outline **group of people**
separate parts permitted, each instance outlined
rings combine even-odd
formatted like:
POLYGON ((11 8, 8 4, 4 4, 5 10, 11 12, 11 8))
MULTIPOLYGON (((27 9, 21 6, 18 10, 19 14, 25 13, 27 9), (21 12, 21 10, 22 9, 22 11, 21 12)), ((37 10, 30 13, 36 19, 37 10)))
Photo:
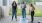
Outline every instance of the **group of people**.
MULTIPOLYGON (((17 10, 17 3, 14 1, 12 4, 12 20, 13 20, 14 15, 17 22, 17 14, 16 16, 17 10)), ((22 12, 22 18, 26 18, 26 2, 23 1, 21 4, 22 12)), ((31 22, 33 22, 34 12, 35 9, 33 5, 31 4, 30 3, 29 11, 31 14, 31 22)))

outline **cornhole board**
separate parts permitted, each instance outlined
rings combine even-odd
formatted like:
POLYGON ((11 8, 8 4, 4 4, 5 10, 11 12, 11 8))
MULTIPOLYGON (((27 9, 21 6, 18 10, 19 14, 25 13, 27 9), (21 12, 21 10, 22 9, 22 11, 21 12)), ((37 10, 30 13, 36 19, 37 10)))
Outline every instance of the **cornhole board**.
POLYGON ((19 23, 28 23, 28 20, 25 18, 20 18, 19 23))

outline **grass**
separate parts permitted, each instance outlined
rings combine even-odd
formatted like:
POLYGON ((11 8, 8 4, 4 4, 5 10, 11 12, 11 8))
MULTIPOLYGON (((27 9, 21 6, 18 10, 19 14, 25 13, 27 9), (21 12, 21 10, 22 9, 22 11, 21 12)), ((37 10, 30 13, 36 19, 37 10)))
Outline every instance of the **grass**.
MULTIPOLYGON (((20 7, 17 11, 17 15, 22 15, 22 9, 20 7)), ((29 14, 27 10, 26 13, 27 16, 29 14)), ((13 14, 11 13, 13 12, 9 12, 9 15, 13 14)))
MULTIPOLYGON (((34 15, 38 17, 41 17, 42 15, 42 11, 38 9, 35 9, 35 14, 34 15)), ((18 16, 22 15, 22 11, 21 13, 22 9, 20 9, 22 8, 18 9, 17 14, 18 16)), ((30 14, 28 13, 30 12, 26 11, 26 15, 30 14)), ((12 14, 10 11, 10 16, 12 14)))
POLYGON ((36 9, 35 12, 35 16, 37 16, 41 17, 42 15, 42 11, 38 9, 36 9))
POLYGON ((37 13, 39 14, 35 14, 36 17, 42 17, 42 13, 37 13))

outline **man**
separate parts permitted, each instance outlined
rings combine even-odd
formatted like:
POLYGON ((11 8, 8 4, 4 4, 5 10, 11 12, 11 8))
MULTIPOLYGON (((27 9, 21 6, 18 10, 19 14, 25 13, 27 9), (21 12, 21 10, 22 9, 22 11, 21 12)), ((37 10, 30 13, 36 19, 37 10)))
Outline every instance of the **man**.
POLYGON ((19 23, 28 23, 28 20, 26 18, 26 2, 23 1, 21 5, 22 11, 22 19, 21 17, 19 23))
POLYGON ((26 18, 26 12, 25 7, 26 9, 26 3, 23 1, 21 5, 22 11, 22 17, 25 18, 26 18))

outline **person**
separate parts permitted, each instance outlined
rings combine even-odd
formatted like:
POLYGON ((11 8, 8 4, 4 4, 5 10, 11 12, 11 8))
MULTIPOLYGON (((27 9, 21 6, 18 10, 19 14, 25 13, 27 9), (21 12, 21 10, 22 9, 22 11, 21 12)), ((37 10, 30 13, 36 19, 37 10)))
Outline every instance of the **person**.
POLYGON ((26 12, 25 7, 26 9, 26 3, 23 1, 21 5, 22 11, 22 17, 25 18, 26 18, 26 12))
POLYGON ((17 10, 17 5, 15 1, 12 3, 12 21, 15 14, 15 18, 17 22, 17 14, 16 16, 17 10))
POLYGON ((34 11, 35 9, 33 5, 31 3, 30 6, 29 10, 31 13, 31 22, 33 22, 34 18, 34 11))

